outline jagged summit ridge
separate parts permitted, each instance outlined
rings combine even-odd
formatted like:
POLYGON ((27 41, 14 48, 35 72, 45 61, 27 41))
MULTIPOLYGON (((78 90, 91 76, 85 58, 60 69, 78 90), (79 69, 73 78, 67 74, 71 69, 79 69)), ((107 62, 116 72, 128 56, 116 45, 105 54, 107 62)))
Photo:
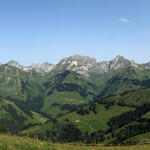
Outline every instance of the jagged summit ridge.
POLYGON ((88 72, 92 67, 94 65, 98 63, 95 58, 90 58, 89 56, 75 55, 73 56, 72 56, 62 59, 57 66, 57 70, 59 67, 59 69, 63 69, 61 68, 74 71, 80 74, 87 74, 88 72))
POLYGON ((74 71, 80 74, 88 75, 90 73, 104 73, 109 71, 113 69, 116 70, 120 68, 122 68, 128 65, 130 65, 130 61, 121 56, 118 56, 114 59, 110 61, 97 62, 95 58, 91 58, 88 56, 75 55, 75 56, 68 57, 64 59, 61 60, 59 64, 58 63, 59 68, 63 68, 74 71))
POLYGON ((33 63, 31 66, 27 67, 23 67, 24 72, 25 71, 29 71, 34 70, 40 73, 47 73, 51 71, 54 67, 56 65, 51 64, 47 62, 46 62, 42 64, 38 63, 38 64, 33 63))
POLYGON ((73 56, 67 57, 61 60, 60 61, 58 64, 54 65, 48 62, 46 62, 42 64, 38 63, 36 64, 34 63, 30 66, 22 66, 16 61, 12 60, 7 63, 7 65, 13 66, 27 72, 33 70, 40 73, 48 73, 52 71, 55 72, 66 70, 70 70, 87 76, 91 73, 106 73, 112 70, 116 70, 121 69, 125 67, 131 66, 137 69, 150 69, 150 63, 141 64, 141 65, 134 62, 133 60, 131 61, 119 55, 114 58, 113 60, 109 61, 105 61, 99 62, 94 58, 88 57, 90 56, 75 55, 73 56))

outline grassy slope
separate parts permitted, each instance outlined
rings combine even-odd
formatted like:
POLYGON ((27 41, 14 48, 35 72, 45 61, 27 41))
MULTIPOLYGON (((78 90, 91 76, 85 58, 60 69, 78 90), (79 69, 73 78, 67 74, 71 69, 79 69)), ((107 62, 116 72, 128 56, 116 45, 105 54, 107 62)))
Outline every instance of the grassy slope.
POLYGON ((69 104, 71 108, 72 106, 70 105, 74 105, 85 104, 89 102, 89 100, 93 100, 93 95, 91 95, 87 92, 90 92, 94 94, 96 94, 96 92, 92 84, 87 84, 89 83, 87 79, 80 77, 82 76, 74 72, 66 71, 50 78, 47 82, 46 93, 45 91, 46 95, 44 101, 41 111, 51 115, 55 117, 59 114, 62 113, 68 112, 68 109, 61 109, 62 106, 66 104, 69 104), (63 85, 65 84, 73 84, 73 86, 81 87, 87 95, 85 97, 81 95, 81 94, 77 89, 73 90, 67 89, 60 91, 59 92, 57 86, 59 85, 63 85), (51 90, 53 92, 49 95, 46 94, 51 90))
POLYGON ((120 150, 149 150, 150 145, 145 145, 127 146, 121 146, 109 147, 105 147, 100 145, 94 146, 87 146, 76 144, 57 144, 53 144, 51 143, 38 141, 28 138, 19 137, 6 135, 1 135, 0 133, 0 150, 115 150, 113 149, 120 150))
POLYGON ((59 120, 64 122, 64 120, 69 119, 71 123, 75 124, 77 127, 83 131, 93 132, 94 131, 102 130, 106 130, 108 127, 107 123, 111 117, 116 116, 128 111, 133 110, 133 108, 129 107, 121 107, 117 105, 116 105, 112 107, 108 110, 105 109, 104 105, 98 104, 97 105, 97 114, 90 112, 90 114, 84 115, 80 115, 75 112, 68 114, 61 118, 59 120), (73 122, 76 120, 80 120, 80 122, 73 122))
POLYGON ((107 74, 106 73, 106 78, 104 79, 103 90, 100 94, 101 96, 105 96, 114 95, 122 93, 126 91, 130 91, 135 89, 146 88, 150 87, 149 78, 150 80, 150 71, 148 70, 143 70, 137 69, 133 67, 129 66, 131 67, 124 68, 120 70, 112 71, 107 74))
MULTIPOLYGON (((136 107, 144 104, 150 102, 150 88, 146 89, 143 89, 137 90, 119 95, 115 96, 113 96, 102 99, 103 102, 108 103, 113 102, 116 104, 112 106, 107 110, 105 108, 105 104, 96 104, 97 112, 97 114, 94 113, 90 111, 90 114, 84 115, 80 115, 75 112, 70 113, 60 118, 60 121, 62 121, 66 119, 68 119, 73 123, 77 125, 77 127, 78 127, 84 131, 89 130, 87 131, 98 130, 103 130, 107 128, 107 123, 110 118, 114 116, 116 116, 134 109, 132 106, 136 107), (81 122, 75 123, 74 121, 77 120, 81 120, 81 122), (117 104, 119 103, 125 106, 118 106, 117 104)), ((150 114, 148 112, 146 116, 150 118, 150 114)))
MULTIPOLYGON (((65 122, 66 119, 68 119, 71 123, 76 124, 77 127, 83 131, 91 131, 104 130, 102 131, 107 130, 108 126, 107 123, 112 117, 120 115, 131 110, 133 110, 137 107, 141 106, 146 103, 150 103, 150 88, 146 88, 148 89, 133 90, 135 91, 125 93, 120 95, 107 97, 99 101, 99 103, 96 103, 97 113, 98 114, 94 114, 94 113, 90 111, 90 114, 84 115, 80 115, 75 112, 73 112, 64 116, 61 119, 60 117, 60 121, 65 122), (113 101, 113 105, 111 105, 109 109, 105 109, 105 106, 113 101), (75 123, 74 120, 80 120, 80 122, 75 123)), ((125 140, 124 141, 125 143, 130 141, 131 143, 132 141, 141 142, 143 138, 144 141, 146 139, 144 138, 150 139, 149 133, 143 133, 145 134, 141 134, 132 137, 125 140)), ((134 120, 129 123, 124 125, 124 126, 116 130, 115 133, 116 134, 121 132, 129 126, 135 126, 135 129, 138 125, 143 124, 143 126, 145 122, 141 123, 138 121, 134 120)), ((116 138, 111 138, 111 134, 110 133, 105 136, 105 143, 110 143, 118 139, 116 138)), ((146 119, 150 119, 150 111, 148 111, 148 112, 142 115, 141 118, 146 119)), ((89 107, 87 106, 83 108, 85 109, 89 107)))
MULTIPOLYGON (((103 99, 103 102, 107 103, 112 102, 118 103, 119 104, 123 106, 134 107, 138 107, 144 105, 142 104, 150 103, 150 88, 146 88, 148 89, 141 89, 128 92, 124 93, 120 95, 108 97, 103 99)), ((144 142, 146 138, 147 139, 150 139, 149 132, 148 133, 140 134, 137 135, 126 139, 125 138, 124 143, 129 142, 133 143, 136 142, 144 142)), ((139 124, 144 125, 145 122, 141 123, 139 121, 133 120, 133 121, 127 124, 126 124, 122 127, 112 132, 118 133, 122 130, 126 129, 129 126, 135 126, 135 130, 136 128, 136 126, 141 125, 139 124)), ((107 134, 105 137, 105 143, 109 143, 116 140, 118 138, 111 138, 111 134, 107 134)), ((142 118, 147 120, 150 119, 150 109, 148 112, 143 115, 139 118, 138 119, 142 118)))

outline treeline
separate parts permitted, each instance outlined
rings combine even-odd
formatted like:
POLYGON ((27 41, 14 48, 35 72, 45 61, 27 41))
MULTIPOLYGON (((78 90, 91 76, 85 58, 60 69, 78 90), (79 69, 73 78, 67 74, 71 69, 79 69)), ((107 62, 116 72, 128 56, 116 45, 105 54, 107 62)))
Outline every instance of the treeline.
POLYGON ((37 137, 41 140, 45 140, 53 142, 60 142, 64 143, 65 141, 65 143, 72 142, 80 142, 88 144, 95 143, 93 136, 93 132, 92 134, 90 134, 87 132, 83 132, 79 129, 76 126, 76 125, 69 123, 69 122, 65 124, 63 124, 59 122, 55 119, 52 119, 54 120, 50 120, 54 123, 54 125, 53 129, 47 129, 45 133, 39 133, 29 134, 29 137, 33 137, 31 138, 37 137))
POLYGON ((83 88, 77 84, 71 83, 65 83, 63 84, 58 84, 56 87, 56 88, 59 92, 64 91, 77 91, 82 97, 86 98, 88 94, 87 95, 86 89, 83 88))
POLYGON ((131 111, 127 112, 115 117, 112 117, 107 124, 109 125, 110 129, 114 130, 120 128, 125 125, 140 118, 140 117, 146 113, 150 110, 150 104, 145 104, 143 105, 138 107, 133 111, 131 111))
POLYGON ((90 111, 91 111, 96 114, 97 113, 96 104, 97 103, 92 103, 91 105, 86 108, 87 107, 81 107, 76 110, 77 114, 84 115, 86 115, 90 113, 90 111))

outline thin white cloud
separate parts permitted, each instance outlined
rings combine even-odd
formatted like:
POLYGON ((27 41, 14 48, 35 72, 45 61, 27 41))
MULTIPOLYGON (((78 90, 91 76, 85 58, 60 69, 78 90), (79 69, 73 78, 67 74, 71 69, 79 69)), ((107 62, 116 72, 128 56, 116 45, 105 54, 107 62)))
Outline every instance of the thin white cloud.
POLYGON ((125 23, 130 23, 130 20, 126 18, 120 18, 120 22, 125 23))

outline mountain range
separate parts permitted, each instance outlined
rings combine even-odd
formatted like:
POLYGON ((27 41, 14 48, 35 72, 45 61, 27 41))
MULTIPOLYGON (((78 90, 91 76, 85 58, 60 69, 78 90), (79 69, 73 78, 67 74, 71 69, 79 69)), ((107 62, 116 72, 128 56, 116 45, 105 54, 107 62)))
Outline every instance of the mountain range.
POLYGON ((61 69, 59 70, 65 69, 69 70, 74 71, 80 74, 87 75, 91 73, 104 73, 108 72, 112 70, 117 70, 123 68, 127 66, 132 66, 139 69, 150 69, 150 63, 140 64, 135 63, 133 60, 131 61, 128 60, 123 57, 118 55, 117 57, 110 61, 106 61, 98 62, 95 60, 97 59, 91 58, 88 56, 75 55, 63 59, 57 64, 55 65, 48 62, 44 62, 43 64, 37 63, 39 64, 34 64, 34 63, 30 66, 22 66, 16 61, 12 60, 7 63, 6 64, 10 66, 13 66, 22 70, 23 71, 29 72, 33 70, 40 73, 49 73, 56 70, 61 69))
MULTIPOLYGON (((123 132, 128 132, 124 128, 128 127, 132 128, 132 124, 141 126, 144 124, 149 128, 148 124, 149 120, 149 99, 150 77, 150 63, 138 64, 123 57, 119 56, 110 61, 97 62, 96 59, 85 56, 76 55, 62 59, 57 65, 46 62, 42 64, 33 64, 30 66, 22 66, 17 62, 13 60, 5 64, 0 64, 0 127, 5 123, 12 133, 18 132, 34 134, 41 134, 45 136, 47 131, 49 131, 50 137, 56 138, 48 129, 55 129, 57 133, 62 131, 57 131, 55 127, 62 125, 70 123, 76 126, 76 128, 82 132, 88 132, 88 134, 94 134, 94 138, 101 142, 112 143, 118 142, 117 135, 119 135, 123 132), (97 139, 98 135, 103 133, 103 139, 97 139), (113 123, 121 123, 115 129, 113 123), (122 117, 127 117, 124 124, 122 119, 122 117), (129 118, 129 116, 134 114, 137 117, 129 118), (143 123, 138 123, 139 119, 143 119, 143 123), (32 127, 37 129, 34 133, 32 127), (112 132, 117 136, 112 136, 112 132), (126 121, 126 120, 130 120, 130 122, 126 121), (144 120, 146 115, 146 120, 144 120)), ((150 131, 142 129, 136 133, 138 134, 129 134, 128 136, 122 137, 121 142, 139 134, 146 133, 150 131)))

